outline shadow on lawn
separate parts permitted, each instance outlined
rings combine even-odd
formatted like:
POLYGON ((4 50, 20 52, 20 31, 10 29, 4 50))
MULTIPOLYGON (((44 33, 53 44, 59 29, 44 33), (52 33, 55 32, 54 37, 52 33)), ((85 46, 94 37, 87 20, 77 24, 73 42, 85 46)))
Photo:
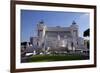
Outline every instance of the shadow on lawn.
POLYGON ((79 55, 34 55, 36 56, 32 56, 28 58, 27 59, 27 60, 23 62, 44 62, 57 61, 67 61, 71 60, 69 61, 76 60, 85 60, 89 59, 89 56, 79 55))

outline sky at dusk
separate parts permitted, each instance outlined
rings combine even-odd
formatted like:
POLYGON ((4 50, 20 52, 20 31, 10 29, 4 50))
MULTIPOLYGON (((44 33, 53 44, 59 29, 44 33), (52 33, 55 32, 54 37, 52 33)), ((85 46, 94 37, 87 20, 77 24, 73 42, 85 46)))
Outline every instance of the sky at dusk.
POLYGON ((90 18, 89 13, 75 12, 62 12, 58 11, 60 12, 56 11, 43 11, 29 10, 21 10, 21 42, 25 41, 29 41, 30 39, 30 37, 35 36, 37 36, 37 24, 42 20, 43 20, 45 25, 49 27, 49 26, 52 27, 59 26, 64 27, 68 27, 72 24, 73 20, 76 22, 79 27, 79 36, 81 37, 83 36, 83 32, 87 29, 89 28, 90 21, 89 20, 90 18))

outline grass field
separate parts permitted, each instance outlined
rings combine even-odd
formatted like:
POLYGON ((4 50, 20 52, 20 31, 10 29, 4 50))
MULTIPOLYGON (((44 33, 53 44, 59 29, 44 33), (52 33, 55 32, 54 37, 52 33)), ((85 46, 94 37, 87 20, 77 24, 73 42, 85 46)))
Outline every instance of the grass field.
POLYGON ((28 62, 44 62, 57 61, 62 61, 75 60, 81 60, 90 59, 88 57, 80 55, 55 55, 57 56, 51 55, 37 55, 30 57, 28 60, 28 62))

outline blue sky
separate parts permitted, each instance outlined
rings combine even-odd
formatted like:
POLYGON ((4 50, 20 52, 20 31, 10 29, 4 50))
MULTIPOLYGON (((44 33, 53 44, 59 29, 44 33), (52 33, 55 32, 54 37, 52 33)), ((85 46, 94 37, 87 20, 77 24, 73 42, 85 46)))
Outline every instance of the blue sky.
POLYGON ((46 26, 52 26, 52 27, 54 26, 58 26, 67 27, 71 25, 73 21, 74 20, 77 24, 79 27, 79 36, 81 36, 82 38, 84 30, 87 30, 85 29, 89 28, 89 23, 90 25, 89 20, 90 18, 89 13, 75 12, 64 12, 50 11, 43 11, 29 10, 21 10, 21 39, 22 43, 24 41, 29 41, 31 36, 36 36, 37 34, 36 30, 37 30, 36 28, 39 21, 43 20, 46 26))

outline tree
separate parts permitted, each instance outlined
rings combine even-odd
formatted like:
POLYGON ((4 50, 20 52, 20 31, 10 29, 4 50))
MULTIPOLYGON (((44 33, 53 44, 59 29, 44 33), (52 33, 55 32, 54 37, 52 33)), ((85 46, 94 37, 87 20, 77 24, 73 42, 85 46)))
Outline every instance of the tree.
POLYGON ((21 45, 25 45, 23 46, 27 45, 27 42, 21 42, 21 45))
POLYGON ((86 31, 85 29, 83 36, 85 37, 90 36, 90 30, 89 27, 86 31))
POLYGON ((90 46, 89 41, 87 41, 87 47, 89 50, 90 46))
MULTIPOLYGON (((83 36, 85 37, 89 37, 90 35, 90 31, 89 27, 86 31, 85 29, 83 36)), ((88 40, 86 45, 89 50, 90 46, 89 40, 88 40)))
POLYGON ((21 46, 25 46, 24 47, 26 50, 27 43, 28 42, 21 42, 21 46))

